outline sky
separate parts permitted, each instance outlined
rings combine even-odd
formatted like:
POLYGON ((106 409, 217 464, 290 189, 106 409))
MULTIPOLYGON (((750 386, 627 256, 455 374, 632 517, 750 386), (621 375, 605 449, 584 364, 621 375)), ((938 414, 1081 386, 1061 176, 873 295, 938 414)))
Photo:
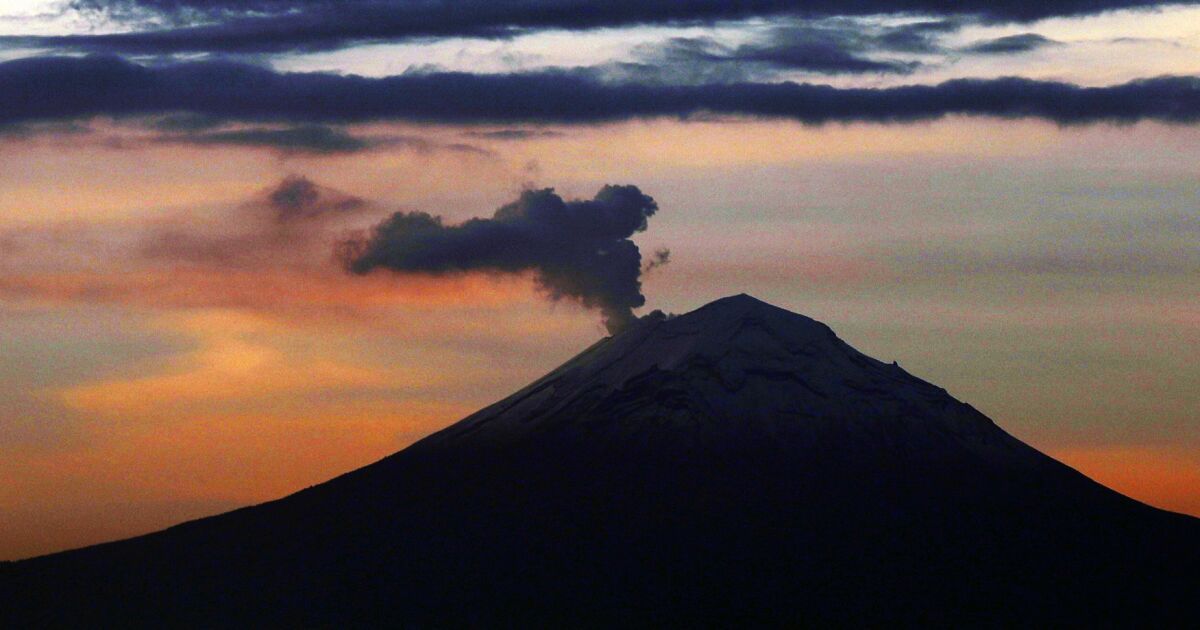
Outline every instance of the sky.
POLYGON ((144 533, 185 520, 280 497, 384 457, 525 385, 602 337, 653 310, 684 313, 719 297, 744 292, 827 323, 849 344, 945 388, 1019 438, 1107 485, 1157 507, 1200 514, 1200 4, 1134 0, 945 3, 935 0, 585 1, 9 0, 0 10, 0 559, 14 559, 144 533))

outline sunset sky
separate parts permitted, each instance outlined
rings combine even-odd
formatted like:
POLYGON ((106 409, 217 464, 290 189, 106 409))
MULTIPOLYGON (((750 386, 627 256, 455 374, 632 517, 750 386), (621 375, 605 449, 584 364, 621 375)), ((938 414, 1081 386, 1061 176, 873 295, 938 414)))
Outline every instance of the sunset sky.
POLYGON ((643 272, 639 314, 689 311, 716 298, 743 292, 827 323, 850 345, 943 387, 1019 438, 1107 485, 1156 506, 1200 516, 1200 42, 1200 4, 1141 0, 964 2, 955 14, 934 0, 716 2, 536 0, 438 2, 359 0, 8 0, 0 5, 0 559, 14 559, 142 533, 189 519, 282 496, 376 460, 516 390, 602 337, 612 301, 519 260, 502 270, 453 227, 552 188, 542 200, 602 200, 605 185, 633 185, 658 205, 634 240, 645 264, 666 248, 670 261, 643 272), (466 243, 453 264, 397 258, 347 271, 345 245, 381 248, 376 226, 399 217, 440 216, 439 235, 466 243))

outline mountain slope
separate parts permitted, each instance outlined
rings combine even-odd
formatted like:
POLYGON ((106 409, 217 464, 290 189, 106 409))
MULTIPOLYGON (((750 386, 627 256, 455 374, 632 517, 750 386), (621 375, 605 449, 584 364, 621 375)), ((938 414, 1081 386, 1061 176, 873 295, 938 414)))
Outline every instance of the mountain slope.
POLYGON ((616 625, 882 623, 950 625, 1186 623, 1200 621, 1200 520, 1159 511, 1108 490, 1009 436, 983 415, 934 386, 855 351, 821 323, 738 295, 675 318, 651 318, 593 347, 517 393, 384 460, 278 501, 182 525, 148 536, 11 564, 0 569, 0 592, 12 605, 0 608, 0 622, 46 625, 326 625, 396 623, 407 625, 616 625))

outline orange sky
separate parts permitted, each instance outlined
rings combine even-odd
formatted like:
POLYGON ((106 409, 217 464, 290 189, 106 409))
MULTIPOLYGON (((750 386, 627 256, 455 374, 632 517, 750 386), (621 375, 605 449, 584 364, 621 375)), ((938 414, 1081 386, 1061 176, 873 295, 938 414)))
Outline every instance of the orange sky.
MULTIPOLYGON (((105 120, 94 123, 103 141, 0 140, 0 348, 0 558, 15 558, 140 533, 185 519, 280 496, 376 460, 522 386, 604 335, 597 316, 572 303, 545 301, 528 277, 347 277, 332 260, 332 241, 397 209, 421 209, 456 220, 490 214, 527 184, 555 187, 567 197, 589 197, 604 183, 634 183, 658 200, 662 210, 637 239, 644 251, 670 246, 673 262, 645 279, 650 307, 684 312, 718 297, 743 291, 824 321, 862 351, 900 364, 985 412, 1011 433, 1122 492, 1158 506, 1200 515, 1200 365, 1200 305, 1196 304, 1195 201, 1200 195, 1200 130, 1150 124, 1060 129, 1043 122, 952 120, 916 125, 807 127, 785 122, 645 122, 578 128, 526 141, 484 142, 480 154, 394 148, 337 157, 287 157, 261 150, 164 147, 111 141, 132 132, 105 120), (360 196, 367 204, 344 224, 320 224, 282 239, 262 227, 259 204, 265 192, 289 174, 302 174, 336 194, 360 196), (144 246, 170 228, 200 235, 214 248, 255 248, 243 258, 179 260, 148 255, 144 246)), ((463 140, 461 128, 388 127, 443 143, 463 140)))

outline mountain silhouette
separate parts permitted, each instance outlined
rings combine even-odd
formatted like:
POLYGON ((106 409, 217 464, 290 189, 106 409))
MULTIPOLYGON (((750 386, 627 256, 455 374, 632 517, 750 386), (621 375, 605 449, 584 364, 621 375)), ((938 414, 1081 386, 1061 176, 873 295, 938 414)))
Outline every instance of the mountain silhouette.
POLYGON ((533 384, 388 458, 279 500, 184 524, 157 533, 0 566, 0 625, 8 627, 87 626, 548 626, 909 625, 942 626, 1167 625, 1200 627, 1200 520, 1152 508, 1103 487, 1016 439, 947 391, 852 349, 823 324, 740 294, 677 317, 648 316, 616 336, 602 340, 533 384))

